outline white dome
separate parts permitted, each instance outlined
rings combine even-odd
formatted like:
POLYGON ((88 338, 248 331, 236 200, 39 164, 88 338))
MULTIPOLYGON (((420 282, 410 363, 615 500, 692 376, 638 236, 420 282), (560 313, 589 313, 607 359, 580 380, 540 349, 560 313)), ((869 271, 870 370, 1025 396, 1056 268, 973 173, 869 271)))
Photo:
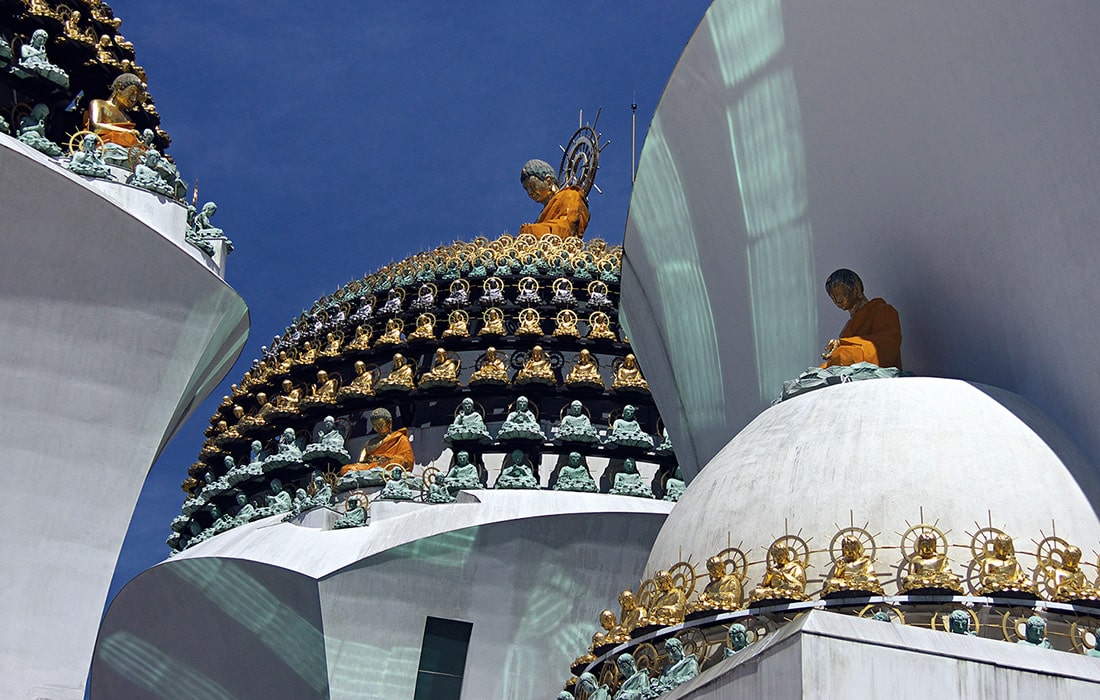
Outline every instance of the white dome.
MULTIPOLYGON (((1035 543, 1053 532, 1085 551, 1086 574, 1092 579, 1093 551, 1100 546, 1100 521, 1075 478, 1094 482, 1093 467, 1055 425, 1021 397, 1001 390, 948 379, 909 378, 855 382, 818 390, 767 409, 733 439, 700 472, 663 525, 647 564, 649 573, 686 559, 698 565, 730 543, 741 546, 751 562, 762 562, 768 545, 787 530, 810 540, 812 576, 822 577, 829 567, 828 543, 838 529, 853 522, 875 534, 880 572, 885 572, 901 561, 900 534, 922 520, 946 531, 956 569, 961 575, 969 560, 970 534, 991 524, 1013 536, 1021 564, 1030 569, 1035 543)), ((746 586, 755 586, 763 572, 763 563, 752 566, 746 586)), ((1099 491, 1085 483, 1092 495, 1099 491)))

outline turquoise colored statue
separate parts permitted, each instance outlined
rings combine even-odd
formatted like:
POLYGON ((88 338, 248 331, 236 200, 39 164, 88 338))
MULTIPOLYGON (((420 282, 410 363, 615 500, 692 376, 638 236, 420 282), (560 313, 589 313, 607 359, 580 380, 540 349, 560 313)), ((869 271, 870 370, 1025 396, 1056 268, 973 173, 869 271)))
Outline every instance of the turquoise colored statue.
POLYGON ((609 493, 617 495, 623 495, 648 498, 654 497, 650 486, 644 482, 637 470, 635 460, 627 457, 624 461, 622 471, 615 475, 613 484, 609 493))
POLYGON ((410 489, 406 482, 405 471, 399 466, 394 466, 388 480, 387 480, 379 498, 384 500, 405 501, 414 499, 417 493, 410 489))
POLYGON ((21 57, 16 66, 11 70, 15 74, 25 78, 31 75, 37 75, 65 88, 69 87, 69 75, 62 69, 48 60, 46 49, 47 33, 44 29, 38 29, 33 32, 30 42, 22 45, 21 50, 21 57))
POLYGON ((879 610, 874 613, 871 617, 872 620, 883 622, 892 623, 892 619, 889 613, 883 610, 879 610))
POLYGON ((174 189, 161 175, 157 168, 160 158, 159 154, 155 151, 146 151, 134 168, 133 174, 127 179, 128 184, 144 189, 169 198, 174 197, 174 189))
POLYGON ((1044 619, 1037 615, 1033 615, 1027 619, 1025 626, 1025 639, 1019 640, 1016 644, 1031 646, 1046 649, 1051 649, 1052 645, 1045 635, 1046 623, 1044 619))
POLYGON ((341 492, 353 490, 366 487, 381 486, 386 483, 384 467, 378 466, 363 470, 353 470, 349 471, 340 478, 336 485, 336 491, 341 492))
POLYGON ((578 452, 570 452, 568 465, 563 465, 559 472, 558 478, 553 490, 566 491, 591 492, 598 492, 598 487, 583 461, 582 455, 578 452))
POLYGON ((332 488, 318 472, 314 472, 312 479, 315 491, 311 499, 313 507, 326 507, 332 505, 334 500, 332 488))
POLYGON ((278 479, 272 479, 270 483, 272 494, 266 497, 266 505, 258 510, 257 518, 286 513, 290 512, 293 508, 293 501, 290 494, 283 489, 282 482, 278 479))
POLYGON ((443 478, 437 477, 429 486, 426 500, 430 503, 440 504, 456 502, 456 498, 447 486, 443 478))
POLYGON ((359 499, 353 496, 348 498, 346 505, 346 512, 339 517, 332 525, 333 530, 365 526, 367 523, 367 511, 360 503, 359 499))
POLYGON ((529 406, 528 398, 521 396, 516 399, 513 408, 502 425, 497 437, 499 441, 522 440, 530 440, 545 441, 546 437, 529 406))
POLYGON ((563 443, 595 444, 599 442, 599 437, 589 418, 585 413, 583 404, 578 400, 574 400, 569 405, 557 428, 556 439, 563 443))
POLYGON ((680 499, 686 489, 686 484, 683 478, 681 470, 679 466, 677 466, 673 476, 668 479, 665 484, 665 495, 663 499, 667 501, 676 502, 680 499))
POLYGON ((48 156, 55 157, 61 155, 61 147, 45 138, 45 121, 49 113, 49 108, 45 104, 39 103, 32 108, 30 114, 23 116, 20 120, 17 133, 17 139, 21 142, 48 156))
POLYGON ((586 693, 587 700, 612 700, 607 685, 600 685, 594 675, 588 671, 580 675, 576 685, 578 692, 586 693))
POLYGON ((284 467, 301 463, 302 453, 295 435, 295 431, 291 428, 286 428, 279 439, 277 452, 263 461, 263 468, 265 472, 284 467))
POLYGON ((653 438, 641 429, 640 425, 635 419, 636 408, 629 404, 623 407, 622 416, 614 421, 611 432, 606 444, 646 449, 653 449, 653 438))
POLYGON ((973 636, 975 634, 971 629, 972 617, 966 610, 958 609, 951 612, 948 621, 950 633, 973 636))
POLYGON ((231 471, 227 473, 227 480, 230 486, 235 486, 254 477, 262 477, 263 473, 263 463, 267 456, 262 447, 262 443, 257 440, 252 442, 249 462, 247 464, 237 465, 231 471))
POLYGON ((525 462, 525 455, 523 451, 518 449, 512 451, 494 486, 497 489, 538 489, 538 484, 531 469, 525 462))
POLYGON ((669 456, 674 453, 674 449, 668 434, 667 429, 663 428, 661 433, 662 441, 654 449, 655 454, 662 456, 669 456))
POLYGON ((615 660, 621 676, 625 679, 613 697, 614 700, 644 700, 650 688, 650 681, 648 673, 645 669, 638 669, 634 657, 628 653, 623 653, 615 660))
POLYGON ((749 645, 747 629, 742 623, 732 623, 728 631, 727 638, 727 645, 724 651, 724 658, 729 658, 743 650, 749 645))
POLYGON ((462 400, 455 416, 444 437, 444 441, 448 446, 455 442, 475 442, 481 444, 486 444, 493 441, 481 415, 476 411, 474 401, 467 397, 462 400))
POLYGON ((471 463, 469 452, 461 451, 455 455, 455 463, 442 481, 450 491, 467 490, 474 490, 483 488, 477 466, 471 463))
POLYGON ((252 504, 248 502, 247 497, 244 493, 238 493, 236 497, 238 508, 234 518, 234 526, 243 525, 258 517, 258 510, 252 504))
POLYGON ((323 419, 321 428, 319 429, 317 442, 308 445, 302 455, 303 460, 308 461, 318 459, 326 459, 334 461, 342 465, 350 463, 352 460, 350 455, 345 448, 345 442, 343 434, 336 427, 334 417, 327 416, 323 419))
POLYGON ((304 488, 297 488, 292 503, 292 508, 283 519, 284 523, 291 520, 314 507, 312 500, 304 488))
MULTIPOLYGON (((216 240, 223 240, 228 242, 223 230, 215 226, 211 223, 211 219, 217 210, 216 202, 208 201, 203 206, 201 210, 195 216, 192 229, 193 234, 196 239, 205 241, 216 240)), ((231 242, 228 248, 232 249, 231 242)))
POLYGON ((670 691, 698 675, 699 669, 697 657, 693 654, 685 656, 682 644, 679 639, 674 637, 666 640, 664 645, 668 661, 668 665, 658 678, 653 680, 650 692, 646 697, 651 698, 670 691))
POLYGON ((0 130, 4 133, 10 133, 10 126, 7 120, 0 114, 0 130))
POLYGON ((113 174, 102 158, 98 146, 98 138, 93 134, 86 134, 81 143, 81 149, 73 154, 71 161, 66 164, 67 169, 77 174, 95 178, 114 179, 113 174))

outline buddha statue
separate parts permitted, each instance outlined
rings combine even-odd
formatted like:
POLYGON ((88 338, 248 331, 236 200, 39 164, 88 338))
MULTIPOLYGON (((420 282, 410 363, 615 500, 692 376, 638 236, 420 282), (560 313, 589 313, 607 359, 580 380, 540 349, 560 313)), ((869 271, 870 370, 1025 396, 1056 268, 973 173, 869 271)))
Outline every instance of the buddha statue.
MULTIPOLYGON (((404 290, 399 287, 395 287, 389 291, 386 300, 379 309, 379 313, 385 315, 401 313, 404 299, 404 290)), ((395 283, 406 284, 413 282, 411 276, 404 279, 395 280, 395 283)), ((403 266, 396 272, 400 276, 406 275, 407 270, 403 266)))
POLYGON ((609 492, 610 494, 649 498, 654 497, 650 486, 644 482, 637 470, 635 460, 629 457, 624 460, 622 470, 614 476, 613 484, 609 492))
MULTIPOLYGON (((482 285, 483 293, 478 302, 484 306, 496 305, 504 302, 504 298, 503 294, 504 286, 503 280, 497 276, 493 276, 486 279, 482 285)), ((502 274, 508 274, 511 272, 507 268, 507 263, 505 263, 506 269, 502 274)))
POLYGON ((442 333, 442 338, 464 338, 470 335, 468 326, 469 316, 465 311, 459 310, 453 310, 448 315, 448 327, 442 333))
POLYGON ((265 472, 284 467, 301 464, 302 456, 302 451, 299 445, 293 428, 286 428, 280 436, 276 453, 265 459, 263 463, 263 468, 265 472))
POLYGON ((518 316, 519 324, 515 333, 516 336, 543 336, 540 313, 535 309, 531 308, 525 308, 520 311, 518 316))
POLYGON ((70 162, 65 165, 71 172, 89 177, 108 179, 114 179, 113 174, 100 155, 97 137, 93 134, 86 134, 82 140, 80 150, 74 153, 70 162))
POLYGON ((878 580, 874 567, 874 560, 865 552, 863 544, 858 537, 847 535, 841 539, 841 555, 834 560, 832 571, 826 579, 822 592, 823 596, 852 593, 882 595, 884 590, 878 580))
POLYGON ((374 391, 373 387, 376 379, 377 368, 369 369, 363 361, 355 361, 354 366, 355 376, 350 384, 341 388, 337 393, 338 400, 342 400, 347 398, 364 397, 369 397, 374 395, 374 391))
POLYGON ((729 571, 726 559, 716 556, 708 558, 706 565, 709 581, 703 590, 689 608, 690 612, 707 611, 732 611, 740 609, 743 604, 743 585, 742 572, 737 570, 729 571))
POLYGON ((578 301, 574 293, 573 285, 569 279, 564 277, 558 277, 552 284, 552 293, 551 303, 560 307, 571 308, 577 305, 578 301))
POLYGON ((950 561, 946 554, 938 551, 939 539, 935 532, 925 531, 917 535, 913 552, 906 557, 908 572, 899 587, 899 592, 906 593, 930 590, 943 590, 958 594, 963 592, 960 578, 951 571, 950 561))
POLYGON ((492 439, 481 415, 476 411, 473 399, 466 397, 461 402, 451 424, 446 431, 443 440, 448 445, 458 442, 476 442, 480 444, 489 444, 492 439))
POLYGON ((572 368, 565 381, 566 386, 579 386, 602 390, 605 388, 603 380, 597 363, 589 350, 583 348, 576 357, 572 368))
POLYGON ((302 398, 303 390, 295 386, 291 380, 286 379, 281 382, 282 393, 276 397, 273 409, 269 412, 273 415, 288 415, 298 413, 300 409, 300 403, 302 398))
POLYGON ((610 319, 607 313, 601 311, 597 311, 590 314, 588 321, 589 329, 585 337, 592 339, 616 341, 619 339, 610 326, 610 319))
POLYGON ((45 137, 45 121, 49 113, 49 108, 45 104, 39 103, 32 108, 31 113, 20 118, 16 136, 20 142, 48 156, 55 157, 61 155, 61 148, 45 137))
POLYGON ((552 334, 555 337, 567 337, 580 338, 580 333, 578 327, 579 318, 575 312, 570 309, 564 309, 556 314, 555 319, 555 328, 552 334))
POLYGON ((465 306, 469 303, 470 283, 464 279, 456 279, 449 285, 449 296, 445 298, 443 303, 446 308, 453 308, 465 306))
POLYGON ((729 626, 727 637, 727 644, 724 650, 724 658, 729 658, 744 650, 749 645, 747 629, 743 624, 738 623, 734 623, 729 626))
POLYGON ((455 461, 450 470, 442 480, 443 484, 452 491, 482 489, 483 487, 477 466, 471 463, 469 453, 465 451, 459 451, 455 456, 455 461))
POLYGON ((280 351, 277 357, 277 361, 273 373, 275 375, 283 375, 289 373, 295 363, 294 358, 286 351, 280 351))
POLYGON ((653 449, 653 437, 643 431, 635 418, 636 408, 628 403, 623 409, 621 417, 613 421, 607 441, 608 445, 645 449, 653 449))
POLYGON ((535 384, 554 385, 556 380, 551 364, 542 347, 536 344, 531 350, 524 365, 517 373, 515 379, 515 385, 535 384))
POLYGON ((957 609, 950 613, 948 617, 948 627, 950 633, 969 636, 975 635, 975 632, 971 630, 971 626, 972 620, 971 615, 967 610, 957 609))
POLYGON ((434 330, 436 321, 435 316, 429 313, 422 313, 417 318, 415 330, 407 337, 408 342, 428 341, 436 339, 434 330))
POLYGON ((294 364, 300 366, 307 365, 311 365, 315 363, 318 357, 318 351, 311 341, 305 341, 302 348, 294 362, 294 364))
POLYGON ((12 70, 14 74, 25 76, 34 75, 38 76, 65 88, 69 87, 69 74, 58 66, 49 61, 46 50, 46 42, 49 34, 43 29, 36 29, 32 34, 29 42, 22 45, 20 50, 21 56, 19 60, 12 70))
POLYGON ((608 295, 609 289, 605 281, 599 280, 595 280, 588 284, 587 290, 589 294, 587 302, 588 307, 592 309, 610 309, 613 305, 608 295))
POLYGON ((1081 549, 1073 545, 1069 545, 1051 554, 1059 556, 1060 562, 1056 563, 1052 557, 1041 564, 1039 573, 1042 589, 1050 593, 1053 600, 1061 602, 1090 601, 1100 601, 1100 592, 1089 583, 1080 567, 1081 549))
POLYGON ((648 695, 650 684, 648 673, 645 669, 639 669, 633 656, 627 652, 617 656, 616 665, 624 680, 614 695, 612 700, 644 700, 648 695))
POLYGON ((599 437, 589 418, 585 413, 583 404, 578 400, 574 400, 566 408, 564 414, 560 419, 555 435, 557 441, 564 443, 571 443, 594 444, 599 442, 599 437))
POLYGON ((650 623, 665 626, 683 623, 686 611, 686 597, 685 592, 675 585, 669 570, 660 570, 654 576, 653 580, 656 590, 653 597, 653 602, 649 611, 650 623))
MULTIPOLYGON (((537 305, 543 302, 539 294, 539 284, 537 280, 530 276, 524 276, 517 284, 517 290, 516 303, 523 305, 537 305)), ((525 264, 521 270, 521 274, 530 275, 539 273, 532 263, 525 264)), ((526 256, 530 259, 533 260, 533 256, 526 256)))
POLYGON ((330 332, 326 334, 326 339, 324 347, 319 354, 324 357, 339 357, 342 343, 342 334, 330 332))
POLYGON ((393 363, 390 374, 379 381, 375 388, 375 392, 392 391, 408 393, 416 389, 414 365, 398 352, 393 358, 393 363))
POLYGON ((378 339, 375 343, 375 347, 400 344, 404 342, 403 329, 403 323, 400 319, 392 318, 387 322, 385 332, 378 339))
POLYGON ((412 500, 416 497, 417 493, 410 489, 407 483, 404 469, 399 466, 394 466, 379 497, 380 499, 384 500, 405 501, 412 500))
POLYGON ((428 484, 428 490, 426 498, 426 502, 436 504, 445 504, 457 502, 457 500, 445 483, 442 478, 436 478, 428 484))
POLYGON ((345 448, 345 437, 336 426, 333 416, 326 416, 323 420, 318 433, 317 441, 308 445, 303 452, 303 460, 308 461, 319 459, 333 460, 341 465, 351 463, 351 457, 345 448))
POLYGON ((578 452, 570 452, 568 459, 568 463, 562 466, 558 474, 557 480, 554 486, 554 490, 563 491, 586 492, 598 492, 598 487, 583 461, 582 455, 578 452))
POLYGON ((1002 532, 992 538, 992 551, 987 551, 976 562, 980 569, 977 593, 982 596, 996 593, 1020 593, 1036 595, 1036 590, 1016 558, 1012 538, 1002 532))
MULTIPOLYGON (((144 147, 147 153, 156 153, 156 169, 161 176, 172 188, 176 199, 182 200, 186 196, 187 186, 182 179, 175 164, 169 159, 161 154, 154 144, 156 136, 152 129, 143 129, 139 148, 144 147)), ((204 234, 199 237, 225 239, 224 232, 217 228, 215 236, 204 234)))
POLYGON ((597 632, 593 635, 590 648, 592 652, 603 646, 622 643, 630 640, 629 635, 624 633, 620 626, 613 611, 605 608, 600 614, 599 621, 603 632, 597 632))
POLYGON ((546 235, 554 235, 561 238, 574 237, 582 237, 589 221, 589 213, 584 191, 576 186, 561 187, 552 167, 543 160, 534 159, 527 161, 521 170, 520 180, 529 197, 544 206, 535 223, 525 223, 520 226, 519 233, 533 235, 536 239, 546 235))
POLYGON ((132 175, 128 179, 126 183, 169 198, 174 197, 175 189, 163 178, 158 169, 160 157, 155 151, 146 151, 135 165, 132 175))
POLYGON ((355 335, 346 348, 348 350, 366 350, 370 348, 371 331, 370 325, 357 325, 355 335))
POLYGON ((633 353, 628 353, 614 372, 614 379, 611 389, 617 391, 649 392, 648 383, 644 380, 638 367, 633 353))
POLYGON ((805 563, 796 559, 794 551, 780 539, 769 547, 766 572, 759 586, 751 592, 750 603, 790 600, 800 601, 808 599, 805 593, 806 584, 805 563))
POLYGON ((459 386, 459 380, 458 375, 461 364, 459 356, 453 353, 449 353, 443 348, 437 348, 434 355, 432 368, 420 377, 419 384, 422 389, 443 388, 455 388, 459 386))
POLYGON ((494 486, 495 489, 538 489, 538 484, 531 469, 526 463, 526 456, 522 450, 516 449, 511 452, 494 486))
POLYGON ((498 352, 495 347, 489 346, 479 365, 472 374, 468 382, 470 386, 483 385, 507 385, 509 380, 506 361, 498 352))
POLYGON ((902 365, 900 348, 903 337, 897 310, 880 297, 868 300, 865 295, 862 280, 854 271, 842 268, 835 271, 829 276, 825 284, 826 291, 832 302, 840 309, 849 313, 850 317, 837 338, 828 341, 821 355, 824 361, 819 367, 849 366, 863 362, 883 367, 894 367, 901 371, 902 365))
POLYGON ((633 592, 629 590, 625 590, 618 596, 618 601, 620 605, 620 626, 623 634, 627 635, 635 629, 648 625, 647 610, 641 606, 633 592))
POLYGON ((316 374, 316 382, 312 386, 309 396, 302 399, 303 406, 310 406, 314 407, 323 405, 336 403, 340 383, 339 376, 335 374, 330 375, 326 370, 319 370, 316 374))
POLYGON ((246 464, 236 465, 229 470, 226 475, 227 483, 231 487, 255 477, 260 477, 264 474, 263 463, 268 455, 263 449, 261 441, 255 440, 251 443, 250 458, 246 464))
POLYGON ((595 676, 589 672, 584 672, 579 677, 576 686, 578 693, 584 693, 587 700, 611 700, 611 696, 606 684, 599 684, 595 676))
POLYGON ((359 498, 352 496, 347 499, 345 513, 340 516, 333 524, 331 529, 335 530, 366 526, 367 522, 367 513, 366 509, 360 502, 359 498))
POLYGON ((679 639, 672 637, 665 641, 664 647, 668 661, 666 666, 659 677, 653 680, 650 693, 644 698, 652 698, 670 691, 697 676, 699 672, 698 660, 695 654, 685 656, 682 643, 679 639))
POLYGON ((660 432, 661 438, 662 438, 660 442, 654 449, 654 453, 659 456, 670 456, 674 454, 674 449, 666 428, 662 428, 660 432))
POLYGON ((496 438, 501 441, 520 440, 530 440, 545 441, 546 437, 534 414, 530 409, 528 399, 524 396, 520 396, 516 399, 502 426, 496 438))
POLYGON ((234 516, 234 520, 233 525, 234 527, 246 524, 259 517, 257 508, 247 501, 247 496, 243 493, 238 492, 236 496, 237 510, 234 516))
POLYGON ((438 288, 430 282, 426 282, 419 287, 416 298, 410 304, 410 308, 416 310, 427 310, 432 308, 435 304, 435 298, 438 292, 438 288))
POLYGON ((1032 615, 1026 620, 1025 627, 1025 638, 1017 641, 1017 645, 1022 645, 1036 647, 1046 649, 1051 649, 1052 645, 1045 635, 1046 623, 1044 619, 1037 615, 1032 615))
POLYGON ((672 476, 667 479, 665 483, 665 494, 662 500, 673 502, 677 502, 682 496, 686 489, 686 483, 683 478, 682 472, 679 466, 677 466, 672 476))
POLYGON ((411 469, 415 460, 413 452, 406 428, 394 429, 392 414, 386 408, 375 408, 370 415, 370 421, 376 436, 366 442, 356 463, 346 465, 341 468, 340 475, 344 476, 351 472, 380 470, 388 464, 395 463, 407 469, 411 469))
POLYGON ((481 328, 478 332, 478 336, 489 335, 505 335, 506 331, 503 324, 504 318, 504 313, 498 308, 492 307, 485 310, 482 315, 482 319, 483 323, 481 328))

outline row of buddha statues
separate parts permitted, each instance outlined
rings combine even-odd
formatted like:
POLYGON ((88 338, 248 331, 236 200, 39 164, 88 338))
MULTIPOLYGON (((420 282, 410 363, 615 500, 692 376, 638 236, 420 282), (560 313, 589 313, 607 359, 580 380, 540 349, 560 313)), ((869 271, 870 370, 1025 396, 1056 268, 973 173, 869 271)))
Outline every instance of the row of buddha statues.
POLYGON ((52 6, 45 0, 22 0, 25 7, 24 16, 35 18, 37 22, 49 25, 58 32, 57 43, 71 46, 86 57, 85 66, 96 64, 119 71, 136 73, 145 80, 144 70, 133 62, 136 58, 133 43, 117 32, 121 20, 115 17, 108 6, 98 0, 89 0, 82 3, 85 7, 83 12, 72 5, 81 3, 69 2, 52 6))
MULTIPOLYGON (((577 308, 582 302, 575 292, 574 283, 568 277, 558 276, 549 284, 549 293, 534 277, 524 276, 514 284, 514 289, 499 276, 493 275, 480 282, 480 291, 475 292, 470 281, 462 277, 450 282, 447 295, 442 297, 436 284, 430 282, 420 283, 414 294, 409 294, 404 287, 394 287, 387 292, 383 304, 377 305, 378 298, 374 295, 363 296, 360 303, 381 315, 390 316, 406 312, 427 311, 440 307, 458 309, 475 304, 485 307, 501 306, 510 302, 525 307, 552 305, 561 308, 577 308)), ((614 307, 609 286, 604 279, 590 280, 585 286, 586 294, 582 301, 591 309, 610 309, 614 307)), ((321 311, 314 315, 322 321, 327 312, 321 311)))

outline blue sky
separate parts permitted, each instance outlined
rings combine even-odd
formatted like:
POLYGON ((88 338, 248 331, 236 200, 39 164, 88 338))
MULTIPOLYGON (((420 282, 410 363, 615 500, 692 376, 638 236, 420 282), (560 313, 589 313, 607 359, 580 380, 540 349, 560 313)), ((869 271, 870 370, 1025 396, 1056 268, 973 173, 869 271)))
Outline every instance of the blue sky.
POLYGON ((116 568, 110 598, 130 579, 168 555, 164 540, 185 496, 179 487, 200 448, 210 414, 264 345, 315 299, 387 263, 452 240, 512 232, 538 215, 539 207, 526 197, 517 179, 524 161, 535 156, 557 165, 564 144, 576 128, 580 109, 589 121, 602 106, 598 129, 607 142, 590 205, 592 217, 586 236, 621 243, 630 194, 632 98, 638 102, 638 151, 666 80, 708 5, 708 0, 543 3, 523 2, 444 3, 401 0, 332 0, 328 2, 115 0, 110 2, 149 77, 149 90, 173 142, 169 149, 188 182, 198 181, 199 201, 217 201, 215 221, 235 243, 226 278, 251 308, 251 334, 238 364, 167 447, 148 476, 116 568))

